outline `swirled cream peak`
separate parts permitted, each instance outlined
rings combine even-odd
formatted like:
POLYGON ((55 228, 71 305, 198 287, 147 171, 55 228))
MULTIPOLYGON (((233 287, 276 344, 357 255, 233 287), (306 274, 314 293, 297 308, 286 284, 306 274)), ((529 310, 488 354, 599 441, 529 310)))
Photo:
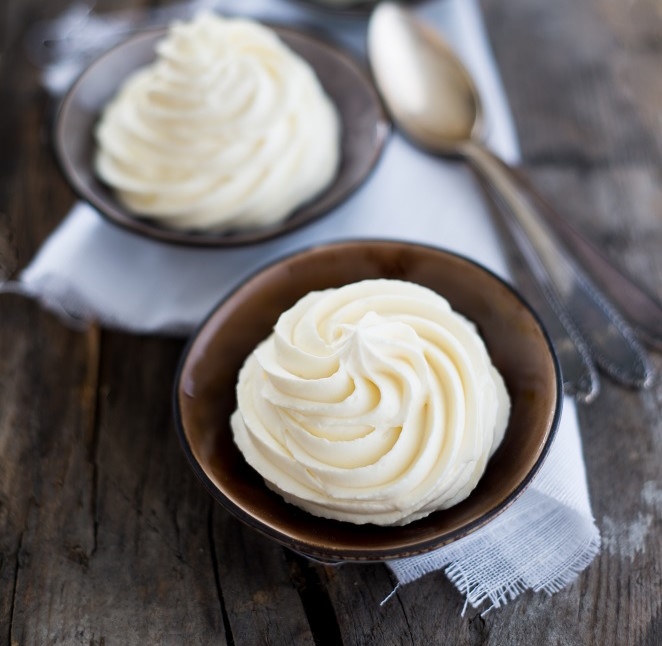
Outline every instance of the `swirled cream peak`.
POLYGON ((157 44, 157 61, 130 76, 104 111, 96 131, 97 142, 96 171, 133 213, 154 218, 169 227, 204 230, 246 229, 276 223, 325 188, 334 177, 339 162, 340 128, 336 110, 309 64, 287 47, 273 31, 250 20, 225 18, 205 12, 188 23, 175 22, 166 37, 157 44))
POLYGON ((281 315, 272 334, 246 359, 237 383, 238 407, 231 419, 234 440, 249 464, 262 475, 268 485, 288 501, 316 515, 360 524, 401 525, 455 504, 469 495, 483 473, 488 459, 502 440, 511 405, 502 379, 492 363, 474 325, 453 310, 446 300, 431 290, 412 283, 390 280, 368 280, 334 289, 310 293, 281 315))

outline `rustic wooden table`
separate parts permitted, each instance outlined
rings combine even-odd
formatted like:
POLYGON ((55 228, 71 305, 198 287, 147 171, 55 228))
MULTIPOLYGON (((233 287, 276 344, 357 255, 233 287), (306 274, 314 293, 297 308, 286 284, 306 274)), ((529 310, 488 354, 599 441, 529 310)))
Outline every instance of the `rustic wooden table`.
MULTIPOLYGON (((659 381, 647 392, 630 392, 605 380, 599 400, 579 411, 593 509, 603 536, 603 552, 573 585, 551 597, 532 593, 483 617, 472 608, 461 618, 462 599, 441 572, 402 588, 385 607, 378 604, 395 585, 385 566, 376 565, 329 568, 312 564, 244 528, 213 503, 187 466, 173 429, 169 394, 182 341, 132 336, 93 327, 85 332, 72 331, 23 296, 0 296, 0 641, 12 644, 211 643, 244 644, 662 644, 662 387, 659 381)), ((483 0, 485 16, 520 134, 527 173, 605 252, 662 299, 662 6, 659 0, 507 0, 483 0)), ((70 0, 4 0, 0 9, 0 277, 11 276, 25 264, 75 200, 53 161, 48 141, 53 105, 38 83, 38 71, 25 60, 23 45, 26 30, 34 21, 58 15, 70 0)), ((160 4, 152 0, 98 1, 97 9, 160 4)), ((662 369, 659 353, 652 360, 662 369)))

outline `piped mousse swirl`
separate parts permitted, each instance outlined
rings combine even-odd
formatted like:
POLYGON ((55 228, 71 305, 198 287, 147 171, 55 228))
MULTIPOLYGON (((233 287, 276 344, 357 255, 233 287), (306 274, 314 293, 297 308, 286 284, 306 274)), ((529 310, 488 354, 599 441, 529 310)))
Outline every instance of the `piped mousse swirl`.
POLYGON ((169 228, 199 230, 244 230, 278 223, 329 185, 336 173, 340 154, 340 124, 338 114, 310 65, 280 40, 273 30, 247 19, 227 19, 211 13, 201 13, 190 22, 174 22, 165 38, 156 45, 157 61, 130 76, 104 110, 96 130, 98 147, 95 162, 97 176, 114 189, 121 202, 134 214, 153 218, 169 228))
POLYGON ((473 324, 453 310, 444 298, 423 286, 397 280, 367 280, 335 289, 311 292, 280 316, 272 334, 255 349, 241 369, 237 386, 238 406, 231 419, 234 440, 249 464, 261 474, 268 486, 289 502, 317 516, 360 524, 403 525, 460 502, 473 490, 504 435, 511 405, 506 388, 473 324))

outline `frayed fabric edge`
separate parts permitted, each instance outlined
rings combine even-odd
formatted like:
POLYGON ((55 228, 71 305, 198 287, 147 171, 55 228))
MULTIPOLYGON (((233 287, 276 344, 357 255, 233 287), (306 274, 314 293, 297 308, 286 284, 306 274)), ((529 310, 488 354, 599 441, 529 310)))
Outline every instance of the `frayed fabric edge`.
POLYGON ((564 571, 548 581, 533 588, 534 592, 543 591, 550 595, 560 591, 575 580, 583 570, 585 570, 599 553, 601 548, 601 537, 598 535, 590 540, 582 549, 578 550, 578 554, 572 562, 564 571))
POLYGON ((481 612, 482 616, 513 601, 521 594, 529 589, 535 592, 544 592, 551 596, 574 582, 581 572, 587 568, 600 551, 601 541, 599 535, 591 538, 587 544, 583 545, 574 558, 557 576, 548 581, 542 582, 535 586, 530 586, 520 579, 508 582, 492 590, 487 589, 480 582, 472 581, 458 563, 451 564, 443 571, 456 588, 465 598, 465 603, 461 613, 463 617, 469 604, 475 609, 479 609, 489 602, 489 606, 481 612))

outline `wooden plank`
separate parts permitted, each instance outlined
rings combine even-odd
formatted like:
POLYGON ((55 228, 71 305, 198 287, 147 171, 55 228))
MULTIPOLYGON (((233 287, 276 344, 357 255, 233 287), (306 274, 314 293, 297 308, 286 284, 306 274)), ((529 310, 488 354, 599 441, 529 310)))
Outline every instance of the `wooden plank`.
POLYGON ((72 523, 70 513, 88 517, 90 501, 84 483, 89 483, 90 473, 85 444, 93 411, 97 332, 93 329, 85 336, 63 331, 59 323, 32 304, 27 304, 17 297, 7 296, 0 301, 0 451, 3 467, 0 471, 0 608, 1 639, 23 643, 27 625, 32 619, 24 602, 26 596, 39 597, 42 587, 33 588, 29 573, 44 568, 40 575, 46 575, 59 557, 60 568, 80 567, 92 545, 92 528, 90 522, 72 523), (30 335, 20 333, 30 329, 30 335))
POLYGON ((89 393, 99 393, 95 414, 82 415, 79 423, 39 424, 53 446, 43 459, 49 478, 31 509, 21 543, 23 558, 17 580, 11 638, 20 643, 109 643, 121 639, 122 643, 224 643, 221 607, 216 591, 207 523, 210 502, 191 474, 178 445, 170 417, 170 391, 181 342, 111 335, 104 343, 97 385, 87 381, 82 393, 89 403, 89 393), (52 479, 58 475, 60 487, 53 487, 52 479))
POLYGON ((385 643, 394 644, 408 644, 417 643, 413 639, 419 620, 407 615, 402 607, 397 593, 381 606, 380 604, 393 590, 397 582, 384 565, 370 564, 348 564, 335 568, 325 567, 323 574, 329 596, 333 604, 344 645, 385 643))
MULTIPOLYGON (((50 136, 49 116, 54 106, 38 87, 38 70, 26 60, 25 41, 28 26, 47 13, 34 7, 40 3, 23 0, 12 0, 2 4, 0 11, 0 32, 6 36, 0 61, 0 140, 3 144, 0 165, 0 280, 10 276, 26 263, 41 242, 66 212, 73 200, 73 195, 59 175, 49 146, 50 136)), ((66 0, 58 0, 48 4, 49 15, 54 15, 66 5, 66 0)))
POLYGON ((218 508, 213 511, 213 536, 220 591, 234 644, 269 644, 275 646, 282 644, 311 645, 315 644, 301 598, 293 584, 284 548, 267 539, 218 508))
POLYGON ((483 0, 489 31, 514 115, 527 162, 586 166, 592 164, 624 163, 659 164, 662 147, 662 131, 659 126, 659 106, 662 100, 662 82, 659 76, 662 17, 654 0, 630 3, 613 0, 560 0, 545 2, 483 0))
POLYGON ((538 187, 566 218, 585 234, 613 263, 634 278, 652 295, 662 301, 662 227, 662 169, 645 166, 585 169, 581 171, 545 166, 530 170, 529 175, 538 187))

